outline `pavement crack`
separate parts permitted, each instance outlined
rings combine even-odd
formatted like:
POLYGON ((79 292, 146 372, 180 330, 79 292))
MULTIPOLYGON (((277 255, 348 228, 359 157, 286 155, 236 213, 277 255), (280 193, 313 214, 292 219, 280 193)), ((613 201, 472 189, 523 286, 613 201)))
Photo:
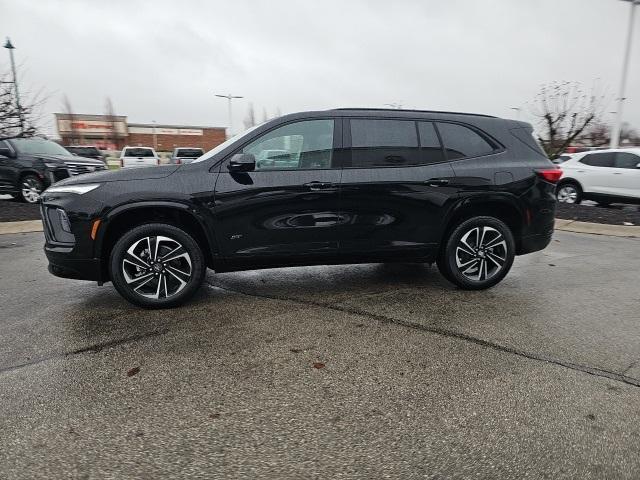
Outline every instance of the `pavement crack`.
POLYGON ((0 374, 20 369, 26 367, 35 365, 56 359, 60 359, 87 353, 97 353, 105 349, 112 348, 116 346, 135 342, 149 338, 163 335, 171 331, 167 328, 137 335, 111 340, 91 345, 67 352, 40 357, 20 364, 12 365, 5 367, 0 367, 0 374))
POLYGON ((426 325, 373 313, 368 311, 352 307, 348 307, 311 300, 306 300, 277 295, 272 295, 246 292, 232 289, 211 283, 207 280, 207 285, 232 293, 273 300, 285 301, 308 305, 366 317, 383 323, 392 324, 461 340, 500 352, 507 353, 528 359, 558 366, 595 376, 605 378, 640 388, 640 379, 633 378, 625 375, 633 366, 636 362, 620 373, 567 361, 541 354, 523 350, 476 337, 449 329, 426 325))

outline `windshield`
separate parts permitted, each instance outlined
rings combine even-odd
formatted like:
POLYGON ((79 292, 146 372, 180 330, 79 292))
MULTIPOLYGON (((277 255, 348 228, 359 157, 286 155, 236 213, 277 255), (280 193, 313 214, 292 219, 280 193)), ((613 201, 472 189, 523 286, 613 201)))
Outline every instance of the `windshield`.
POLYGON ((123 156, 128 157, 154 157, 155 155, 153 151, 153 150, 146 148, 127 148, 124 152, 123 156))
POLYGON ((37 138, 19 138, 10 140, 12 144, 19 153, 36 155, 40 154, 51 155, 60 155, 69 156, 71 155, 66 149, 54 142, 48 140, 37 138))
POLYGON ((250 128, 244 132, 229 139, 215 147, 191 163, 201 162, 209 159, 235 142, 238 141, 247 136, 253 131, 262 125, 262 124, 250 128))
POLYGON ((177 157, 196 158, 201 156, 204 152, 202 149, 187 149, 183 148, 177 150, 176 155, 177 157))

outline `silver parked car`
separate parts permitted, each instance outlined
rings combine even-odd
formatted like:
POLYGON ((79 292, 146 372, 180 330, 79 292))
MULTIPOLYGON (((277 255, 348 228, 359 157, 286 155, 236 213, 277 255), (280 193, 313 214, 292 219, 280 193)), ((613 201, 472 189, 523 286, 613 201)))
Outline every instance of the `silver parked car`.
POLYGON ((170 164, 181 164, 190 163, 204 154, 204 150, 200 148, 184 147, 174 149, 173 153, 170 159, 170 164))

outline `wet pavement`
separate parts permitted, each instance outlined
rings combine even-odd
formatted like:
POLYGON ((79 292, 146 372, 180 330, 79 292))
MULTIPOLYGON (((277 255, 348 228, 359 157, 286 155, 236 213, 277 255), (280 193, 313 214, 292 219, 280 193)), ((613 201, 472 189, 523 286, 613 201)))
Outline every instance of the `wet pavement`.
POLYGON ((142 311, 129 305, 108 285, 58 279, 46 273, 41 233, 0 236, 0 478, 155 478, 159 477, 266 478, 640 478, 640 254, 640 240, 558 232, 548 250, 518 258, 510 275, 498 286, 486 292, 460 292, 443 280, 434 267, 412 264, 315 267, 207 275, 207 284, 189 305, 170 311, 142 311))

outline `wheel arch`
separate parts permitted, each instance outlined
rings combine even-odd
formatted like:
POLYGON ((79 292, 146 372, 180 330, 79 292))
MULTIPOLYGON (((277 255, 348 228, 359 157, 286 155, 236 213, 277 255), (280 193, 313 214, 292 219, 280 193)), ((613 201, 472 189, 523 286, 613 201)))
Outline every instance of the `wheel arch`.
POLYGON ((572 177, 568 177, 564 178, 564 177, 560 179, 557 184, 556 189, 562 186, 563 185, 571 183, 572 184, 576 184, 580 189, 580 190, 584 192, 584 189, 582 184, 576 179, 572 177))
POLYGON ((470 218, 478 216, 488 216, 496 218, 502 221, 508 226, 512 233, 516 244, 516 254, 520 251, 522 232, 525 225, 525 219, 526 215, 519 206, 515 198, 506 198, 502 196, 495 196, 487 197, 483 196, 481 197, 469 197, 464 199, 453 208, 447 218, 439 244, 439 251, 441 252, 445 245, 448 237, 457 225, 470 218))
POLYGON ((101 259, 104 278, 108 278, 108 264, 112 249, 120 236, 125 232, 136 226, 151 223, 166 223, 185 230, 192 235, 202 250, 208 267, 213 267, 213 258, 217 248, 213 235, 207 227, 205 221, 188 205, 175 202, 139 202, 118 207, 111 211, 103 218, 98 238, 96 239, 95 256, 101 259))

